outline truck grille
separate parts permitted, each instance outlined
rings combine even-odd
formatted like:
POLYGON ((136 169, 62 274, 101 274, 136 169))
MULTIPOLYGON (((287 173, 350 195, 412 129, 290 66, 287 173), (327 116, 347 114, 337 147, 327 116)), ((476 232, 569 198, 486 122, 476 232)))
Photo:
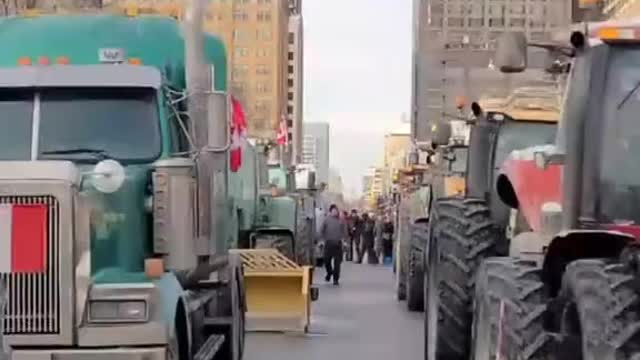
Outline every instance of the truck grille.
POLYGON ((8 335, 29 335, 58 334, 60 330, 60 279, 59 256, 60 251, 59 228, 59 204, 56 198, 52 196, 0 196, 0 204, 14 204, 18 205, 29 204, 48 205, 47 270, 43 273, 18 273, 14 274, 0 273, 0 281, 5 284, 7 291, 4 324, 4 332, 8 335))

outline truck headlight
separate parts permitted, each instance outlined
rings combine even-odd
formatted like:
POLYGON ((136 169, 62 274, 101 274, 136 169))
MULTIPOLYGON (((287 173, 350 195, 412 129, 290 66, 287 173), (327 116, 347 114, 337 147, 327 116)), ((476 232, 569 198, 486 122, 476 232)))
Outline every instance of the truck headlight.
POLYGON ((143 300, 128 300, 124 301, 110 300, 96 300, 90 301, 89 308, 89 313, 88 320, 92 323, 105 323, 128 322, 146 322, 148 319, 147 303, 143 300))

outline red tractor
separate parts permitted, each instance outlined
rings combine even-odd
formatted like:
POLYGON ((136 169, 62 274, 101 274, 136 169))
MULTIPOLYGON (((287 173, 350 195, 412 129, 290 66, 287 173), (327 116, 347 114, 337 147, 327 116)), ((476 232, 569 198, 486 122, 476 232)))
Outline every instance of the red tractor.
MULTIPOLYGON (((640 228, 640 24, 611 23, 585 24, 584 30, 572 32, 568 45, 547 44, 542 47, 571 58, 562 116, 555 145, 528 149, 513 153, 504 164, 495 184, 500 199, 512 209, 512 228, 507 256, 485 258, 475 274, 475 294, 469 353, 471 359, 507 359, 640 360, 640 248, 637 241, 640 228)), ((522 34, 509 33, 498 41, 495 63, 503 72, 520 72, 526 68, 527 41, 522 34)))

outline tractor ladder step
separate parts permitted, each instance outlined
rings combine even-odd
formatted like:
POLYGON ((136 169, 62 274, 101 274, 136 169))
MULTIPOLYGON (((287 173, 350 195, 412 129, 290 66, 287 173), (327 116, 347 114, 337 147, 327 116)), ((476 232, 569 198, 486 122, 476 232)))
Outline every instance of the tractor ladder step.
POLYGON ((210 360, 214 358, 214 357, 221 348, 225 340, 225 335, 216 334, 210 336, 207 340, 201 347, 194 357, 194 360, 210 360))

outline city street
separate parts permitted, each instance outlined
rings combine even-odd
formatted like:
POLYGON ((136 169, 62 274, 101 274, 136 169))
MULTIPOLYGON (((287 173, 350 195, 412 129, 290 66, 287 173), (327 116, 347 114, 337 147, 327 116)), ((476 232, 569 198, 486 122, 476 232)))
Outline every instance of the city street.
POLYGON ((320 288, 320 300, 314 304, 311 331, 306 335, 284 334, 248 334, 245 360, 269 359, 288 360, 318 360, 365 359, 369 360, 410 359, 420 359, 423 351, 423 335, 422 314, 406 312, 404 303, 397 302, 394 297, 394 275, 390 267, 364 265, 356 265, 348 262, 343 265, 343 277, 339 288, 324 283, 324 270, 316 270, 316 278, 320 288))

